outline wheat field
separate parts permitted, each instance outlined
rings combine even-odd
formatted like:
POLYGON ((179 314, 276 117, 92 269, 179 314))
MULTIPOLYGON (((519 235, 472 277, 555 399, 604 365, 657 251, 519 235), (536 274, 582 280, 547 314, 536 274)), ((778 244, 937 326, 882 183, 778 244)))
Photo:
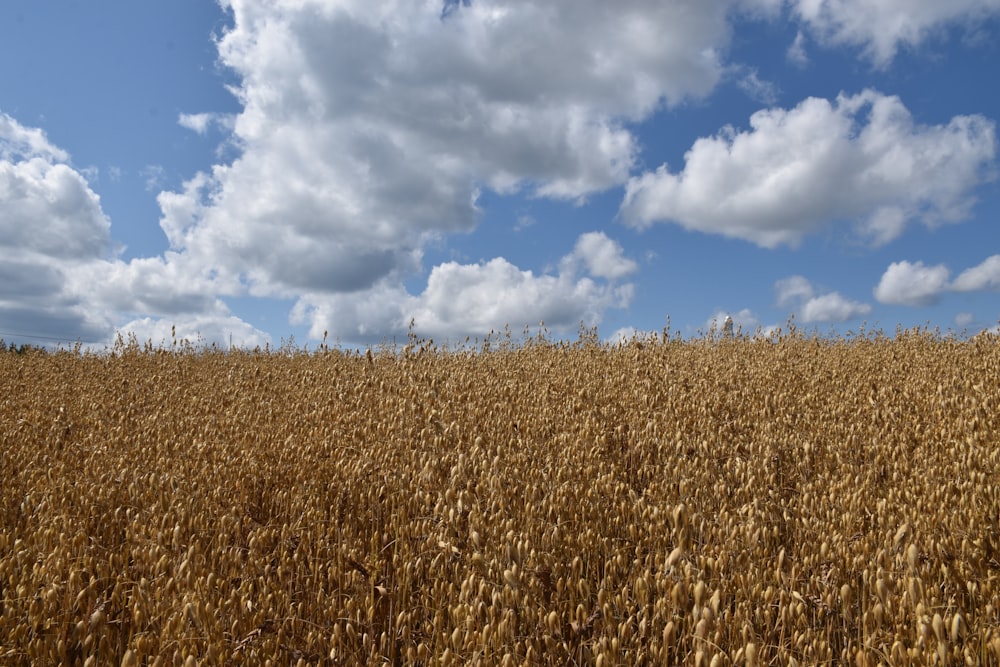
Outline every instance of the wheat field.
POLYGON ((964 340, 918 331, 829 339, 792 332, 770 341, 656 338, 619 345, 539 341, 444 350, 427 343, 355 353, 336 351, 158 349, 129 342, 105 353, 25 351, 0 353, 0 664, 11 665, 418 665, 625 665, 1000 664, 1000 341, 993 335, 964 340))

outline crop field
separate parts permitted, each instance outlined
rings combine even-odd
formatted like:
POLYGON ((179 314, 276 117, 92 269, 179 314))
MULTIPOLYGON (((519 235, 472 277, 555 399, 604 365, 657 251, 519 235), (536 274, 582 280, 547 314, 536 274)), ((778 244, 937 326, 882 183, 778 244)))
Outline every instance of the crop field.
POLYGON ((138 665, 627 665, 1000 664, 1000 340, 991 335, 965 340, 918 331, 828 339, 793 333, 769 341, 659 338, 618 345, 545 341, 444 350, 425 344, 348 353, 323 347, 313 352, 154 348, 127 343, 101 354, 32 351, 0 353, 0 665, 138 665))

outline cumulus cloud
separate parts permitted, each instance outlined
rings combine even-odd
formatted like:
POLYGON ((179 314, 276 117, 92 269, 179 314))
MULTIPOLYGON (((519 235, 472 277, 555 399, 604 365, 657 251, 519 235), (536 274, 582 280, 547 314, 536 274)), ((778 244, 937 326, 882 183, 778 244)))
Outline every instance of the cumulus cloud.
POLYGON ((859 46, 876 67, 887 68, 901 48, 915 48, 931 36, 950 26, 970 26, 989 16, 1000 13, 1000 0, 952 0, 946 3, 935 0, 908 0, 904 2, 880 2, 869 0, 788 0, 793 13, 820 41, 829 44, 859 46))
POLYGON ((822 322, 842 322, 866 315, 871 312, 871 305, 845 298, 836 291, 811 298, 801 305, 800 315, 803 323, 822 322))
POLYGON ((959 291, 1000 290, 1000 255, 993 255, 978 265, 965 270, 956 277, 952 284, 952 289, 959 291))
POLYGON ((797 304, 806 301, 814 296, 814 291, 812 285, 805 277, 796 275, 779 280, 775 283, 776 300, 778 306, 783 307, 793 304, 797 304))
POLYGON ((578 239, 572 256, 582 261, 591 275, 612 280, 618 279, 633 273, 638 270, 638 263, 624 256, 623 248, 615 241, 609 238, 603 232, 590 232, 582 235, 578 239))
MULTIPOLYGON (((50 143, 41 130, 25 127, 9 116, 0 113, 0 308, 0 321, 4 322, 5 334, 15 334, 31 342, 80 341, 99 344, 113 342, 116 325, 131 313, 142 313, 147 330, 159 315, 179 322, 195 316, 206 333, 226 329, 246 333, 248 325, 238 322, 205 282, 183 270, 184 265, 158 258, 121 261, 111 237, 111 222, 83 174, 72 166, 68 153, 50 143)), ((159 326, 169 328, 170 322, 160 322, 159 326)))
MULTIPOLYGON (((474 267, 447 265, 432 268, 427 293, 412 297, 401 285, 422 270, 423 248, 452 233, 471 231, 479 221, 478 197, 482 189, 576 201, 626 182, 636 162, 638 142, 626 123, 711 92, 726 72, 720 56, 730 40, 729 0, 670 3, 636 0, 610 5, 601 1, 454 3, 442 11, 440 2, 368 1, 226 0, 234 24, 217 41, 220 63, 233 71, 240 82, 232 87, 244 109, 232 119, 232 144, 242 151, 236 159, 194 176, 178 191, 160 193, 161 225, 174 253, 169 262, 184 262, 185 272, 211 277, 216 292, 300 299, 292 321, 325 321, 327 312, 349 313, 367 334, 398 332, 399 305, 415 298, 426 326, 441 326, 455 319, 430 313, 429 306, 449 307, 436 295, 451 292, 472 295, 485 286, 522 285, 524 302, 542 311, 543 295, 567 290, 571 303, 612 303, 599 286, 577 280, 527 274, 499 260, 474 267), (372 307, 372 294, 387 298, 384 306, 372 307)), ((616 280, 637 269, 608 238, 584 237, 576 260, 593 278, 616 280)), ((217 120, 212 114, 181 114, 179 123, 201 133, 217 120)), ((513 291, 497 308, 514 319, 533 314, 518 310, 513 291)), ((478 330, 479 323, 496 319, 479 309, 480 316, 455 325, 478 330)))
MULTIPOLYGON (((440 3, 270 0, 233 0, 222 4, 232 13, 232 26, 216 40, 220 61, 238 80, 232 87, 243 108, 238 114, 183 113, 176 122, 198 133, 220 125, 240 155, 193 176, 177 190, 159 193, 160 225, 170 245, 164 256, 124 262, 111 256, 73 275, 90 288, 91 311, 156 334, 168 324, 185 320, 206 330, 205 318, 232 325, 223 298, 246 295, 297 299, 291 320, 316 324, 334 312, 345 316, 331 330, 395 335, 415 312, 428 331, 454 325, 458 330, 477 331, 488 322, 598 320, 603 310, 628 302, 633 286, 618 283, 638 268, 604 235, 585 235, 554 275, 527 272, 500 258, 474 266, 447 264, 431 268, 425 291, 411 295, 403 286, 423 271, 423 248, 453 233, 471 231, 479 221, 478 197, 483 189, 576 201, 625 183, 634 167, 639 146, 627 124, 712 91, 726 71, 721 56, 730 41, 729 0, 671 3, 637 0, 611 5, 601 1, 459 3, 444 13, 440 3), (498 303, 474 307, 467 318, 454 315, 447 295, 471 304, 483 293, 493 293, 498 303)), ((20 144, 53 151, 39 132, 18 132, 20 144)), ((159 172, 151 167, 146 173, 153 188, 159 172)))
POLYGON ((624 257, 618 244, 601 233, 587 233, 579 238, 572 252, 560 261, 558 274, 549 275, 521 269, 502 257, 476 264, 444 263, 432 268, 423 292, 413 296, 400 286, 386 281, 358 295, 332 294, 312 294, 301 297, 293 310, 293 321, 310 324, 310 337, 321 338, 325 332, 331 337, 353 342, 376 342, 381 338, 405 335, 412 319, 416 333, 440 339, 479 336, 501 330, 507 325, 516 330, 526 325, 534 326, 543 320, 549 329, 561 333, 574 330, 581 322, 588 326, 599 324, 606 309, 627 307, 635 293, 632 283, 620 284, 615 280, 635 270, 634 262, 624 257))
POLYGON ((926 266, 920 261, 912 263, 904 260, 890 264, 873 291, 875 297, 880 303, 914 306, 924 306, 936 303, 949 286, 949 269, 944 265, 926 266))
POLYGON ((178 124, 201 135, 205 135, 214 124, 222 129, 232 129, 235 119, 233 115, 206 112, 189 114, 185 113, 178 114, 178 124))
POLYGON ((961 272, 953 281, 949 280, 950 270, 945 264, 927 266, 920 262, 901 261, 892 263, 884 273, 874 291, 875 296, 881 303, 914 306, 927 306, 938 302, 946 292, 952 291, 961 292, 1000 290, 1000 255, 992 255, 977 265, 961 272))
POLYGON ((188 114, 182 113, 178 117, 178 122, 181 126, 191 130, 199 134, 206 134, 211 120, 211 114, 207 113, 188 114))
POLYGON ((3 211, 0 217, 0 243, 23 253, 70 261, 107 255, 110 251, 110 222, 101 209, 99 197, 92 191, 83 175, 68 164, 68 154, 50 144, 40 130, 24 127, 8 116, 0 113, 0 199, 3 203, 3 211))
POLYGON ((781 307, 794 307, 800 320, 804 323, 829 322, 842 322, 866 315, 871 312, 870 304, 849 299, 834 291, 817 294, 812 284, 802 276, 796 275, 779 280, 775 284, 776 302, 781 307))
POLYGON ((833 102, 811 97, 790 110, 775 108, 758 111, 750 117, 750 130, 723 129, 715 137, 699 138, 685 156, 684 170, 672 173, 667 165, 629 180, 620 213, 626 223, 642 229, 658 222, 674 222, 688 229, 743 239, 764 247, 797 246, 805 236, 836 220, 852 220, 876 246, 898 237, 907 223, 917 220, 929 226, 966 219, 974 200, 972 189, 987 178, 996 153, 995 123, 981 116, 955 116, 946 125, 924 126, 916 124, 899 98, 868 90, 854 96, 841 95, 833 102))
POLYGON ((23 126, 12 117, 4 113, 0 113, 0 160, 7 162, 26 159, 38 159, 50 162, 65 162, 69 160, 69 154, 50 143, 42 129, 23 126))
POLYGON ((9 334, 19 334, 43 340, 88 341, 102 338, 110 332, 111 323, 105 313, 93 308, 87 291, 70 281, 67 274, 105 260, 111 256, 110 222, 101 209, 99 198, 90 188, 84 176, 68 164, 69 154, 52 144, 40 130, 23 126, 8 115, 0 113, 0 281, 4 286, 0 291, 0 318, 9 334))
MULTIPOLYGON (((174 246, 214 262, 219 272, 246 282, 256 293, 288 297, 300 293, 361 292, 384 279, 397 280, 418 270, 424 243, 443 234, 473 229, 478 219, 477 198, 481 186, 505 192, 527 188, 536 195, 574 200, 626 182, 637 152, 636 140, 620 119, 642 119, 659 107, 710 93, 723 71, 717 54, 728 39, 727 2, 672 3, 638 0, 610 6, 603 2, 505 3, 487 1, 456 5, 442 15, 439 3, 387 2, 293 2, 231 1, 234 25, 218 42, 221 62, 235 71, 242 82, 235 89, 244 107, 232 126, 243 155, 191 180, 182 191, 162 195, 163 226, 174 246)), ((198 130, 209 121, 192 114, 181 120, 198 130)))
POLYGON ((578 277, 571 274, 547 275, 534 275, 531 271, 519 269, 502 258, 496 258, 484 264, 462 265, 452 262, 439 265, 432 270, 425 290, 410 308, 419 330, 438 336, 485 333, 491 330, 500 330, 506 324, 517 327, 545 322, 550 329, 564 330, 581 324, 592 325, 600 321, 603 311, 611 307, 625 307, 632 298, 632 285, 615 286, 599 283, 588 277, 578 277))
POLYGON ((184 261, 168 251, 164 257, 137 258, 127 262, 117 260, 94 267, 89 267, 87 274, 78 276, 80 282, 91 281, 94 294, 109 308, 126 315, 155 315, 159 317, 182 317, 192 313, 228 315, 228 311, 214 295, 219 287, 203 277, 185 270, 184 261))

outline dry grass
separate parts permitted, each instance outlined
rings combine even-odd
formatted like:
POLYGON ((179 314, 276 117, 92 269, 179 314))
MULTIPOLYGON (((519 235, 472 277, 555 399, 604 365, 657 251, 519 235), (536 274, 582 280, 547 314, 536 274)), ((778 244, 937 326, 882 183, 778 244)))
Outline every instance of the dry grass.
POLYGON ((538 343, 483 353, 413 349, 405 354, 158 352, 122 345, 111 355, 0 353, 0 661, 4 664, 577 664, 1000 664, 1000 343, 989 337, 963 342, 915 332, 894 339, 866 335, 849 341, 786 336, 776 343, 659 340, 616 347, 538 343))

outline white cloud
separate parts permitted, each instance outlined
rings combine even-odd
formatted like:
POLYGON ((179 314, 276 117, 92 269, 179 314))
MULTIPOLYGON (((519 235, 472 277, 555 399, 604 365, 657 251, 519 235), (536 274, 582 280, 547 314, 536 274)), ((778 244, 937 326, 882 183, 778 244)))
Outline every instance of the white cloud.
POLYGON ((182 113, 178 115, 178 124, 201 135, 205 135, 213 125, 221 129, 228 130, 232 130, 235 122, 235 116, 231 114, 227 114, 210 112, 203 112, 190 114, 182 113))
POLYGON ((871 305, 847 299, 837 292, 832 292, 808 299, 801 307, 800 314, 803 323, 822 322, 843 322, 871 313, 871 305))
POLYGON ((79 283, 91 282, 90 290, 110 309, 125 314, 177 317, 195 313, 205 314, 210 313, 228 316, 228 311, 215 295, 221 291, 220 286, 206 277, 186 270, 184 259, 169 251, 164 257, 138 258, 125 262, 119 260, 88 268, 86 273, 78 276, 79 283))
POLYGON ((843 44, 862 47, 867 57, 878 67, 887 67, 901 48, 915 48, 931 36, 951 26, 958 25, 971 26, 988 16, 1000 12, 1000 0, 901 0, 876 1, 872 0, 788 0, 793 12, 820 41, 830 44, 843 44))
MULTIPOLYGON (((482 185, 504 192, 525 188, 540 196, 575 199, 624 183, 635 160, 636 141, 619 119, 642 119, 664 103, 673 104, 709 93, 723 74, 718 54, 729 39, 725 0, 682 4, 639 0, 610 6, 603 2, 507 3, 484 1, 456 7, 442 18, 440 3, 239 0, 226 3, 233 11, 234 27, 219 39, 220 60, 241 77, 235 89, 245 107, 234 121, 235 142, 244 150, 238 159, 191 180, 181 192, 163 194, 163 226, 176 249, 191 252, 229 277, 245 281, 255 293, 283 296, 358 291, 416 272, 425 242, 443 234, 473 229, 479 219, 475 200, 482 185)), ((194 113, 181 121, 199 130, 209 119, 194 113)))
POLYGON ((775 282, 776 302, 781 307, 794 306, 802 323, 827 322, 842 322, 871 313, 871 305, 849 299, 836 292, 827 292, 818 295, 810 282, 802 276, 796 275, 775 282))
POLYGON ((927 306, 938 302, 946 292, 953 291, 961 292, 995 290, 1000 289, 1000 255, 992 255, 979 264, 960 273, 953 281, 949 281, 950 271, 945 264, 926 266, 920 261, 912 263, 907 261, 893 262, 885 271, 874 291, 875 296, 881 303, 915 306, 927 306))
POLYGON ((777 306, 784 307, 794 303, 800 303, 813 297, 814 291, 810 282, 802 276, 796 275, 784 279, 778 280, 775 284, 777 306))
POLYGON ((10 247, 10 256, 47 258, 51 260, 73 261, 105 256, 110 252, 110 222, 101 209, 99 198, 91 189, 84 175, 67 164, 69 157, 65 152, 49 143, 41 130, 22 126, 9 116, 0 113, 0 200, 3 210, 0 216, 0 247, 10 247))
POLYGON ((49 162, 66 162, 70 159, 68 153, 50 143, 42 130, 23 126, 10 116, 4 113, 0 113, 0 161, 7 162, 26 159, 39 159, 49 162))
POLYGON ((384 340, 403 339, 408 331, 407 305, 412 298, 400 283, 384 280, 359 293, 305 293, 298 298, 290 314, 290 320, 292 324, 309 326, 308 337, 321 340, 326 332, 330 340, 346 343, 378 343, 384 340))
POLYGON ((9 116, 0 113, 0 284, 0 322, 4 322, 7 332, 41 340, 57 339, 64 342, 96 340, 109 334, 111 323, 106 314, 94 308, 89 294, 67 278, 68 274, 109 258, 112 252, 109 220, 102 211, 98 196, 92 191, 83 175, 68 164, 69 154, 50 143, 40 130, 23 126, 9 116))
POLYGON ((737 86, 749 97, 760 104, 769 105, 773 105, 777 100, 780 92, 778 86, 773 82, 761 79, 758 72, 755 68, 743 68, 743 75, 737 80, 737 86))
POLYGON ((956 116, 946 125, 918 126, 899 99, 869 90, 853 96, 840 95, 834 102, 810 97, 791 110, 767 109, 752 114, 748 132, 726 128, 714 137, 699 138, 687 153, 684 170, 673 174, 667 165, 629 180, 621 211, 625 222, 640 229, 658 222, 674 222, 692 230, 744 239, 765 247, 799 244, 805 236, 836 220, 853 220, 873 243, 882 244, 900 235, 906 223, 917 220, 929 226, 966 219, 973 201, 972 189, 986 178, 996 154, 995 123, 981 116, 956 116))
POLYGON ((964 271, 956 277, 951 286, 953 290, 960 291, 1000 290, 1000 255, 993 255, 988 258, 978 265, 964 271))
POLYGON ((962 327, 966 327, 971 324, 975 321, 975 317, 973 313, 967 312, 960 312, 955 317, 955 322, 957 326, 962 327))
POLYGON ((126 263, 117 258, 110 232, 112 224, 83 174, 72 166, 67 152, 51 144, 40 130, 23 126, 7 115, 0 114, 0 319, 9 331, 33 342, 65 342, 112 343, 116 324, 131 314, 143 314, 147 329, 152 316, 172 315, 176 318, 196 318, 207 336, 219 327, 246 333, 248 325, 240 324, 221 301, 211 295, 219 290, 196 271, 187 271, 183 258, 169 252, 165 258, 136 259, 126 263))
POLYGON ((859 226, 862 236, 866 237, 875 246, 881 246, 899 237, 904 231, 907 221, 907 212, 899 206, 887 205, 876 208, 859 226))
POLYGON ((178 122, 181 126, 191 130, 199 134, 205 134, 207 131, 212 119, 212 115, 208 113, 187 114, 181 113, 178 118, 178 122))
POLYGON ((806 67, 809 63, 809 58, 805 48, 805 34, 800 30, 786 52, 786 59, 792 64, 801 69, 806 67))
POLYGON ((622 247, 615 241, 609 238, 603 232, 590 232, 582 235, 578 238, 574 251, 574 257, 582 261, 591 275, 612 280, 618 279, 633 273, 638 270, 638 264, 634 261, 625 257, 622 247))
POLYGON ((384 281, 358 295, 309 294, 300 299, 293 312, 293 322, 310 324, 310 337, 321 338, 325 330, 330 337, 352 342, 376 342, 381 338, 405 335, 410 321, 414 320, 416 333, 441 340, 484 335, 491 331, 502 331, 506 324, 516 331, 525 325, 534 326, 543 321, 550 330, 561 333, 572 332, 582 322, 589 326, 599 324, 606 309, 627 307, 635 291, 632 283, 618 284, 613 280, 626 274, 633 263, 622 255, 620 247, 601 233, 581 235, 572 252, 560 261, 557 275, 539 274, 518 268, 502 257, 478 264, 445 263, 432 268, 423 292, 415 297, 390 281, 384 281), (590 275, 580 275, 580 267, 590 275), (594 278, 608 278, 606 283, 594 278))
POLYGON ((949 270, 945 265, 926 266, 921 262, 910 263, 906 260, 890 264, 872 293, 880 303, 914 306, 924 306, 936 303, 948 288, 949 270))
POLYGON ((592 325, 600 321, 602 312, 610 307, 625 307, 632 297, 631 284, 618 287, 599 284, 590 278, 571 275, 535 275, 531 272, 519 269, 500 257, 480 265, 462 265, 452 262, 437 266, 432 270, 425 290, 411 307, 410 313, 417 323, 418 330, 436 336, 479 334, 502 329, 506 323, 516 330, 525 325, 535 325, 542 321, 552 330, 573 329, 582 322, 592 325))
MULTIPOLYGON (((449 234, 473 230, 479 219, 477 200, 482 188, 576 201, 628 181, 639 147, 626 122, 644 119, 658 109, 710 94, 726 71, 720 58, 730 39, 729 0, 669 3, 636 0, 610 5, 602 0, 512 3, 486 0, 456 5, 442 14, 441 2, 334 0, 232 0, 222 3, 233 12, 233 27, 218 39, 220 62, 239 77, 234 89, 244 108, 232 121, 232 144, 242 150, 239 158, 191 178, 179 191, 160 193, 161 225, 184 269, 210 276, 224 292, 302 299, 292 316, 298 321, 324 320, 327 310, 373 317, 361 326, 370 334, 398 331, 397 312, 373 311, 368 301, 372 293, 394 296, 388 303, 401 303, 403 281, 420 273, 424 246, 449 234)), ((435 281, 419 299, 434 305, 437 283, 450 290, 457 279, 495 285, 515 276, 489 263, 471 270, 443 264, 430 272, 435 281)), ((620 278, 636 269, 607 243, 585 239, 579 259, 595 277, 620 278)), ((214 120, 210 114, 183 114, 180 124, 204 132, 214 120)), ((545 285, 550 276, 530 276, 525 287, 545 285)), ((427 323, 451 320, 421 310, 427 323)))
POLYGON ((110 222, 103 212, 97 195, 92 191, 83 175, 66 164, 48 162, 42 158, 37 157, 16 162, 0 161, 0 198, 3 202, 4 213, 0 218, 0 243, 18 251, 21 255, 35 253, 51 258, 70 261, 105 256, 110 252, 110 222))

